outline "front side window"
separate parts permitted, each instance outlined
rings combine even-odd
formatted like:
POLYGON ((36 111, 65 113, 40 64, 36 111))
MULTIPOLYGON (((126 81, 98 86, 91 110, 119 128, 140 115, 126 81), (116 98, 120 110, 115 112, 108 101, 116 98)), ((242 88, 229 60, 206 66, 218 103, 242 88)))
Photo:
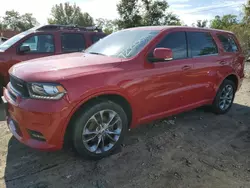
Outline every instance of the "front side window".
POLYGON ((30 34, 32 31, 33 30, 28 30, 26 31, 21 33, 14 36, 7 40, 3 43, 0 45, 0 50, 6 51, 4 50, 6 50, 12 46, 23 38, 30 34))
POLYGON ((112 57, 125 58, 130 58, 136 55, 161 31, 155 30, 131 29, 126 29, 128 30, 124 30, 113 33, 105 37, 94 44, 87 49, 86 48, 85 53, 96 54, 98 54, 112 57))
POLYGON ((187 50, 187 45, 185 32, 172 32, 174 33, 167 34, 167 35, 160 43, 156 45, 156 48, 168 48, 172 50, 173 54, 173 59, 184 59, 188 57, 187 50))
POLYGON ((30 49, 31 50, 27 53, 53 53, 55 48, 54 45, 54 40, 52 35, 42 34, 44 35, 36 35, 32 36, 23 42, 20 47, 24 46, 28 46, 30 49))
POLYGON ((84 50, 86 46, 85 45, 85 40, 82 34, 70 33, 65 33, 61 35, 62 51, 62 52, 66 53, 75 52, 79 52, 84 50))
POLYGON ((188 39, 191 51, 192 58, 193 57, 197 57, 207 55, 211 55, 218 54, 218 49, 214 40, 210 34, 211 33, 205 32, 187 32, 188 39))

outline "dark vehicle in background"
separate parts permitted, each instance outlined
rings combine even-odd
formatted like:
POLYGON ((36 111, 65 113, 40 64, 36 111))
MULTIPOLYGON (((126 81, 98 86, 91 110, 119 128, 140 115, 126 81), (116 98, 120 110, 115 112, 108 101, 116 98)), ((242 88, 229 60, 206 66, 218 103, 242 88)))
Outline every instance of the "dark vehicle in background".
POLYGON ((101 30, 95 27, 80 27, 74 26, 52 25, 46 25, 44 26, 36 27, 26 31, 14 36, 0 45, 0 92, 2 95, 2 87, 8 83, 9 79, 8 71, 13 65, 22 61, 48 56, 67 53, 83 51, 84 50, 100 39, 106 36, 101 30))
POLYGON ((9 39, 5 37, 0 37, 0 45, 6 41, 9 39))

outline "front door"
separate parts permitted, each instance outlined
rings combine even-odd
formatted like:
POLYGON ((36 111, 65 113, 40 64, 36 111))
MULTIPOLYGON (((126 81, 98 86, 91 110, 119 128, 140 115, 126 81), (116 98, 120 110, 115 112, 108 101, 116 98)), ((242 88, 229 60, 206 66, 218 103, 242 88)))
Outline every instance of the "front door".
POLYGON ((164 114, 175 110, 183 106, 183 93, 186 87, 185 84, 187 83, 182 81, 185 80, 192 68, 193 65, 188 60, 187 44, 186 39, 186 33, 184 32, 174 31, 167 34, 152 50, 149 54, 149 61, 153 55, 152 51, 156 48, 170 48, 173 53, 173 59, 168 61, 160 61, 146 62, 152 65, 148 68, 145 80, 146 85, 143 89, 145 94, 144 99, 147 106, 144 110, 144 115, 147 116, 164 114))

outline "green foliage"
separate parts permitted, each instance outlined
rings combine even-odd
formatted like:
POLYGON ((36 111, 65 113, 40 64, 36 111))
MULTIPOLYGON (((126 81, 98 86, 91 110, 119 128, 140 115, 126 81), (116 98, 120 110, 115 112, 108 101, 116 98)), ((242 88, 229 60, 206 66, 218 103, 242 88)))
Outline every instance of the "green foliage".
POLYGON ((207 22, 209 21, 205 20, 197 20, 196 27, 204 28, 207 27, 207 22))
POLYGON ((140 9, 138 4, 138 0, 121 0, 117 6, 117 10, 120 16, 120 18, 117 22, 119 28, 125 28, 141 26, 143 21, 142 17, 140 14, 140 9))
POLYGON ((107 34, 111 34, 113 32, 118 30, 116 22, 116 20, 111 20, 100 18, 95 20, 95 24, 98 28, 102 28, 105 33, 107 34))
POLYGON ((134 0, 120 0, 119 4, 117 5, 117 9, 120 16, 120 18, 117 23, 119 28, 127 28, 141 26, 146 26, 151 25, 149 26, 160 25, 181 25, 181 23, 179 19, 176 15, 166 12, 169 7, 167 1, 163 0, 140 0, 142 1, 134 0))
POLYGON ((1 24, 0 25, 1 28, 4 29, 9 29, 19 31, 24 31, 29 29, 33 27, 38 24, 37 20, 33 17, 31 13, 27 13, 23 15, 20 15, 19 12, 12 10, 10 11, 6 11, 5 15, 1 24))
POLYGON ((48 19, 48 23, 51 24, 73 25, 84 26, 92 26, 93 24, 93 18, 87 13, 82 13, 81 8, 75 5, 77 4, 71 5, 70 3, 66 2, 65 4, 61 3, 53 6, 51 10, 51 15, 52 17, 48 19))
POLYGON ((243 10, 244 15, 243 19, 243 23, 248 24, 250 23, 250 0, 248 0, 246 4, 244 5, 243 10))
POLYGON ((215 16, 215 17, 211 22, 211 26, 210 26, 211 28, 220 29, 225 29, 231 27, 232 25, 237 24, 239 23, 237 19, 237 16, 236 15, 228 14, 229 15, 225 15, 221 17, 219 16, 215 16))

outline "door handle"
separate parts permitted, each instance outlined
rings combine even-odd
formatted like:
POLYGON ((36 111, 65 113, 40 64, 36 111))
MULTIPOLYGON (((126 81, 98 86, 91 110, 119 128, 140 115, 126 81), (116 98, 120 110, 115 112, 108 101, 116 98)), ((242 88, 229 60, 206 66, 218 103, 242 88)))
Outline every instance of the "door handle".
POLYGON ((182 67, 182 70, 187 70, 191 69, 191 66, 186 65, 182 67))
POLYGON ((227 62, 225 61, 220 61, 220 64, 223 65, 227 64, 227 62))

